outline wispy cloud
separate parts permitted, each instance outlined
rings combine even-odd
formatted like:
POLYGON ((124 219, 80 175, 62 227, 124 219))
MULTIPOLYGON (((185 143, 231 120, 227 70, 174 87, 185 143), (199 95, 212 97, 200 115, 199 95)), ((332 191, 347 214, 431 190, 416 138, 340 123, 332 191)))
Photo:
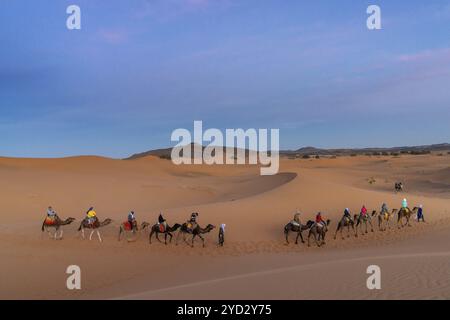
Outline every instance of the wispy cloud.
POLYGON ((408 54, 404 54, 397 56, 397 60, 401 62, 422 62, 437 59, 441 60, 442 59, 450 59, 450 48, 442 48, 440 49, 426 50, 419 52, 408 54))
POLYGON ((111 44, 121 44, 127 40, 127 36, 128 36, 126 32, 122 30, 101 29, 97 32, 96 36, 103 41, 108 43, 111 44))

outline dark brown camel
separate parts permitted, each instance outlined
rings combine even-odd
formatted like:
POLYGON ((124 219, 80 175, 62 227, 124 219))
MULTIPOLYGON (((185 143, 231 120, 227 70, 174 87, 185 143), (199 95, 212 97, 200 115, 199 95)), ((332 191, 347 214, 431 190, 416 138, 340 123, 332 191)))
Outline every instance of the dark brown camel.
POLYGON ((112 220, 108 218, 101 222, 97 219, 94 223, 90 223, 89 224, 88 219, 85 218, 81 223, 77 231, 81 231, 82 237, 84 240, 85 238, 84 229, 90 229, 92 230, 89 237, 89 240, 92 240, 92 236, 94 232, 97 232, 98 237, 100 242, 102 242, 102 239, 100 233, 98 229, 107 225, 111 223, 113 221, 112 220))
POLYGON ((337 236, 337 234, 340 230, 341 237, 343 241, 344 240, 343 231, 344 228, 347 227, 347 238, 350 238, 350 227, 352 228, 354 233, 355 233, 355 236, 357 236, 355 229, 355 221, 351 217, 347 217, 345 216, 339 221, 334 237, 335 240, 337 236))
POLYGON ((411 226, 410 223, 410 219, 412 215, 412 214, 416 214, 418 210, 418 207, 414 207, 412 211, 408 208, 402 208, 398 211, 398 215, 397 224, 398 229, 402 228, 407 225, 407 226, 411 226), (403 224, 403 218, 407 219, 406 220, 406 224, 403 224), (400 222, 400 227, 399 225, 400 222))
POLYGON ((390 229, 391 227, 390 222, 392 217, 396 214, 398 210, 397 209, 393 209, 391 213, 387 212, 383 213, 380 212, 379 216, 378 214, 378 226, 380 231, 386 231, 388 227, 390 229), (384 226, 383 228, 383 224, 384 222, 384 226))
POLYGON ((362 224, 364 224, 365 228, 365 232, 362 232, 363 235, 368 233, 368 226, 367 226, 369 223, 371 230, 371 232, 375 232, 374 231, 372 223, 372 217, 376 215, 376 210, 373 210, 371 215, 368 213, 364 215, 361 213, 357 215, 354 215, 354 219, 356 222, 356 227, 355 225, 356 233, 356 238, 358 235, 358 226, 360 226, 361 224, 361 228, 362 230, 362 224))
POLYGON ((61 226, 70 224, 77 219, 69 217, 65 220, 61 220, 58 216, 55 216, 55 218, 52 224, 50 224, 49 225, 47 217, 44 221, 41 228, 42 232, 47 231, 47 232, 50 238, 51 237, 49 229, 51 228, 55 228, 55 232, 53 237, 55 240, 58 239, 62 239, 63 233, 61 226), (60 229, 60 233, 61 232, 59 237, 57 237, 57 234, 60 229))
POLYGON ((323 227, 318 226, 318 223, 313 223, 313 224, 309 230, 308 239, 308 247, 310 247, 310 236, 314 236, 315 243, 316 243, 318 247, 320 247, 325 244, 325 237, 329 226, 331 221, 328 219, 325 224, 321 224, 322 226, 323 227))
MULTIPOLYGON (((149 226, 149 223, 143 221, 139 230, 137 221, 134 221, 131 230, 130 230, 128 221, 127 221, 125 222, 124 222, 120 225, 119 230, 118 241, 122 240, 121 239, 122 234, 125 234, 125 236, 127 232, 131 232, 134 234, 144 229, 149 226)), ((140 235, 140 234, 141 233, 137 234, 140 235)), ((132 240, 127 240, 130 241, 132 240)))
POLYGON ((286 237, 286 243, 289 244, 288 238, 289 232, 293 232, 297 233, 295 244, 298 244, 298 240, 300 236, 302 243, 305 243, 304 239, 302 235, 302 232, 309 229, 314 223, 313 221, 309 220, 306 225, 300 224, 302 223, 297 224, 292 221, 287 224, 284 229, 285 239, 286 237))
POLYGON ((205 246, 205 241, 202 235, 208 233, 214 229, 215 227, 214 225, 208 224, 206 228, 202 228, 198 225, 196 225, 193 229, 189 229, 187 225, 188 225, 188 223, 184 223, 181 227, 178 233, 176 241, 176 245, 178 245, 178 241, 181 234, 183 234, 183 240, 189 245, 185 238, 186 234, 191 234, 192 238, 191 247, 194 247, 194 240, 197 236, 202 240, 203 246, 204 248, 205 246))
POLYGON ((150 245, 152 243, 151 240, 154 233, 156 238, 159 242, 162 242, 159 238, 158 234, 163 233, 164 235, 164 242, 166 246, 167 244, 167 236, 171 237, 170 238, 170 242, 171 242, 173 237, 172 232, 174 232, 178 230, 181 226, 180 224, 176 223, 171 227, 169 226, 165 227, 164 231, 161 231, 160 226, 160 224, 156 224, 152 226, 149 236, 149 241, 150 245))

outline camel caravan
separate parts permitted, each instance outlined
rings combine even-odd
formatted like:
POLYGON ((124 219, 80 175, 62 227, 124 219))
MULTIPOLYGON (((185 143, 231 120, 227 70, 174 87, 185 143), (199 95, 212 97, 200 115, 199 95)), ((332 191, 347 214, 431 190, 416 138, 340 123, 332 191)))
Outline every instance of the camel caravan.
MULTIPOLYGON (((181 240, 189 246, 194 247, 194 243, 197 238, 201 240, 203 248, 205 245, 205 235, 213 231, 216 227, 209 223, 204 229, 197 223, 198 213, 194 211, 188 221, 182 224, 176 223, 170 226, 160 212, 158 222, 152 225, 146 221, 138 225, 135 214, 132 210, 128 215, 127 220, 119 225, 118 242, 125 238, 129 242, 136 241, 144 230, 148 229, 148 240, 150 245, 154 237, 159 243, 170 244, 177 231, 175 245, 179 244, 181 240), (164 243, 161 239, 160 235, 164 235, 164 243)), ((415 216, 417 221, 425 222, 421 205, 410 210, 406 199, 403 199, 401 208, 390 211, 384 202, 379 213, 375 209, 370 213, 364 205, 359 213, 352 216, 348 208, 344 209, 344 214, 337 224, 334 240, 340 232, 341 239, 345 239, 344 231, 348 239, 352 234, 357 237, 374 231, 374 223, 378 222, 378 231, 385 231, 391 228, 391 222, 397 215, 397 229, 410 225, 411 217, 415 216)), ((316 215, 315 220, 309 220, 303 225, 300 218, 301 214, 297 211, 292 219, 284 228, 285 242, 289 245, 289 233, 296 234, 295 245, 300 241, 306 243, 302 233, 307 231, 307 245, 311 246, 311 239, 319 247, 325 245, 325 239, 331 223, 330 219, 325 220, 320 212, 316 215)), ((103 242, 100 229, 112 223, 112 219, 99 220, 93 206, 86 213, 78 228, 79 233, 82 239, 86 239, 85 230, 90 231, 89 240, 96 234, 99 241, 103 242)), ((42 225, 42 232, 46 231, 51 239, 60 240, 63 236, 63 226, 73 223, 76 219, 71 217, 63 220, 50 206, 47 211, 47 215, 42 225), (52 236, 50 230, 55 230, 52 236)), ((225 241, 225 223, 219 227, 218 246, 223 246, 225 241)))
MULTIPOLYGON (((397 215, 397 228, 400 229, 406 226, 410 227, 411 217, 415 216, 418 222, 425 222, 423 211, 423 206, 415 207, 411 210, 408 206, 407 200, 403 199, 401 208, 390 211, 384 202, 379 213, 374 209, 370 214, 365 206, 362 207, 359 214, 351 215, 349 208, 345 208, 343 217, 338 221, 336 230, 334 236, 335 240, 340 232, 341 239, 344 240, 344 231, 346 230, 347 239, 351 234, 358 238, 358 229, 361 235, 368 234, 370 228, 370 232, 374 232, 373 221, 378 223, 378 231, 385 231, 391 228, 391 222, 397 215)), ((325 238, 330 225, 330 219, 324 220, 321 212, 317 213, 315 221, 309 219, 306 224, 302 224, 300 218, 300 214, 297 209, 293 219, 285 226, 284 231, 286 244, 289 244, 288 235, 292 232, 297 234, 295 244, 297 244, 300 238, 302 243, 305 243, 303 236, 304 231, 308 231, 307 244, 309 248, 310 240, 312 237, 318 247, 325 245, 325 238)))
MULTIPOLYGON (((150 223, 143 221, 139 227, 133 210, 128 215, 128 220, 120 224, 119 229, 118 242, 125 238, 130 242, 138 240, 134 236, 139 237, 141 232, 149 228, 149 242, 151 245, 153 236, 161 243, 160 234, 164 234, 164 245, 168 244, 167 239, 171 244, 174 232, 178 231, 176 245, 178 245, 181 236, 183 241, 194 248, 194 240, 198 237, 202 242, 203 247, 205 247, 205 239, 203 235, 209 233, 216 227, 209 223, 204 229, 197 223, 198 213, 192 213, 190 218, 186 223, 180 224, 177 223, 170 227, 160 213, 158 222, 150 228, 150 223), (188 236, 192 237, 190 242, 185 238, 188 236)), ((62 226, 70 224, 76 220, 75 218, 69 218, 62 220, 51 206, 47 210, 47 216, 44 221, 41 228, 42 232, 47 231, 50 238, 61 241, 63 234, 62 226), (55 229, 53 236, 51 234, 50 229, 55 229)), ((89 240, 92 240, 93 233, 96 233, 99 241, 103 241, 99 229, 110 224, 114 221, 108 218, 102 221, 99 220, 93 206, 86 212, 86 216, 81 222, 78 229, 82 239, 86 239, 85 230, 90 230, 89 240)), ((219 233, 219 247, 224 245, 225 224, 222 224, 219 233)))

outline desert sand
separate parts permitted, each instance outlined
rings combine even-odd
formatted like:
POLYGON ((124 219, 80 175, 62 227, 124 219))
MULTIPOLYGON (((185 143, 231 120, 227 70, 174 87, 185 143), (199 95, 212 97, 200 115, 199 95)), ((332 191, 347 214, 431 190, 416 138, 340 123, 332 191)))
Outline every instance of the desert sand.
POLYGON ((450 155, 432 155, 418 156, 366 156, 313 159, 281 159, 279 175, 260 177, 258 166, 175 166, 170 161, 151 156, 134 160, 118 160, 96 157, 78 157, 58 159, 26 159, 0 158, 0 198, 1 210, 0 237, 0 299, 302 299, 450 299, 450 155), (161 211, 170 224, 185 222, 193 211, 200 212, 199 221, 201 226, 227 224, 225 247, 217 247, 217 229, 206 235, 206 248, 198 241, 193 249, 183 243, 173 244, 148 243, 148 233, 144 232, 135 242, 117 241, 119 226, 130 210, 135 210, 138 221, 156 222, 161 211), (364 203, 370 210, 378 210, 384 201, 390 209, 399 207, 404 196, 412 207, 423 203, 427 223, 412 222, 412 226, 398 230, 394 222, 392 230, 379 232, 375 222, 375 232, 343 240, 333 238, 337 223, 347 206, 354 215, 364 203), (302 222, 312 219, 319 210, 332 221, 325 247, 285 244, 283 230, 297 208, 302 212, 302 222), (94 206, 100 219, 111 218, 114 222, 100 230, 105 241, 81 239, 77 231, 80 222, 89 206, 94 206), (40 230, 48 205, 53 206, 61 218, 73 217, 78 220, 64 228, 63 240, 53 240, 40 230), (66 268, 70 265, 80 265, 82 272, 82 290, 69 291, 66 287, 66 268), (382 290, 368 290, 366 286, 368 265, 380 265, 382 272, 382 290), (393 189, 394 181, 404 181, 405 192, 396 194, 393 189))

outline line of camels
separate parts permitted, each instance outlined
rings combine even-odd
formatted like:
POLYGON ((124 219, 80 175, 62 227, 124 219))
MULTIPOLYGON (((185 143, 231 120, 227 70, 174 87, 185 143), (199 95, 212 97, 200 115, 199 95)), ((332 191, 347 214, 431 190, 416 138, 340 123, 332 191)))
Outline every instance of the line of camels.
MULTIPOLYGON (((162 242, 158 234, 164 234, 164 242, 167 246, 167 241, 169 236, 169 242, 172 242, 173 233, 179 230, 176 241, 177 246, 181 235, 184 242, 193 247, 194 245, 194 240, 198 237, 202 242, 204 248, 205 246, 205 240, 202 235, 210 232, 215 229, 215 225, 209 224, 204 228, 200 227, 197 223, 192 229, 188 227, 188 222, 181 224, 176 223, 172 226, 167 225, 165 228, 161 228, 159 223, 151 226, 149 235, 149 242, 151 245, 153 234, 160 243, 162 242), (189 243, 186 238, 187 234, 192 236, 191 242, 189 243)), ((42 232, 46 231, 51 239, 62 240, 63 232, 62 226, 71 224, 77 219, 70 217, 64 220, 63 220, 56 216, 52 224, 49 224, 45 218, 41 228, 42 232), (53 236, 51 234, 50 229, 55 229, 53 236)), ((85 239, 85 229, 91 230, 89 237, 90 241, 95 232, 100 242, 103 242, 99 229, 112 223, 112 219, 108 218, 102 221, 97 220, 93 223, 89 223, 87 219, 83 219, 78 229, 81 234, 82 239, 85 239)), ((125 233, 131 233, 140 235, 140 231, 144 231, 150 227, 150 223, 146 222, 142 222, 139 229, 137 221, 135 221, 132 226, 127 222, 123 222, 119 227, 119 231, 118 240, 120 241, 125 233)))
MULTIPOLYGON (((335 240, 339 231, 342 239, 344 239, 343 230, 347 227, 347 236, 349 239, 352 229, 356 238, 358 236, 358 228, 361 228, 361 234, 367 234, 369 226, 372 232, 374 232, 372 221, 373 218, 377 217, 379 231, 385 231, 391 228, 391 220, 397 213, 397 226, 399 229, 410 225, 410 220, 412 215, 417 213, 419 207, 414 207, 413 210, 403 208, 399 210, 393 209, 391 212, 379 213, 374 209, 371 214, 356 214, 352 217, 344 217, 338 222, 336 231, 334 237, 335 240)), ((193 247, 194 245, 194 240, 198 237, 202 242, 203 247, 205 247, 205 240, 202 235, 210 232, 215 229, 215 225, 209 224, 204 228, 197 225, 193 228, 188 228, 188 223, 180 224, 177 223, 172 226, 167 225, 163 230, 158 223, 151 226, 148 222, 142 222, 139 228, 136 221, 131 227, 127 222, 123 222, 119 227, 119 231, 118 240, 120 241, 123 235, 129 233, 138 234, 148 228, 150 229, 149 238, 149 242, 151 245, 153 236, 162 244, 159 234, 164 234, 164 244, 168 244, 167 239, 171 244, 174 232, 178 231, 176 242, 177 246, 181 235, 184 242, 193 247), (186 239, 187 234, 192 236, 190 243, 186 239)), ((311 236, 318 247, 325 245, 325 237, 330 225, 331 221, 327 220, 323 227, 318 226, 314 221, 309 220, 305 225, 291 221, 285 226, 284 231, 286 243, 289 244, 288 236, 290 232, 297 233, 295 244, 298 244, 299 237, 304 244, 303 231, 309 230, 307 241, 309 247, 311 236)), ((62 220, 57 215, 53 224, 48 224, 46 218, 42 225, 42 232, 47 231, 48 235, 55 240, 62 239, 63 233, 62 226, 70 224, 76 220, 72 217, 62 220), (52 237, 50 229, 56 229, 52 237)), ((100 242, 103 242, 99 229, 110 224, 114 221, 108 218, 102 221, 97 220, 91 225, 85 218, 81 223, 78 229, 83 239, 85 239, 85 229, 91 230, 88 240, 92 240, 93 233, 96 233, 100 242)))
MULTIPOLYGON (((419 207, 414 207, 412 211, 408 208, 394 209, 390 212, 378 213, 374 209, 371 214, 356 214, 352 217, 344 217, 338 222, 334 237, 335 240, 339 231, 343 241, 344 239, 343 230, 347 227, 347 237, 349 238, 351 233, 350 228, 353 230, 355 237, 358 237, 358 227, 360 227, 362 234, 368 234, 368 229, 369 225, 372 233, 374 231, 372 219, 377 217, 379 231, 385 231, 391 228, 391 220, 397 213, 397 228, 399 229, 407 226, 411 226, 410 221, 412 215, 417 214, 419 207), (363 232, 363 225, 365 229, 363 232)), ((297 233, 295 244, 298 244, 299 237, 304 244, 305 242, 302 233, 307 230, 309 230, 307 241, 310 247, 310 238, 312 237, 318 247, 325 245, 325 237, 330 225, 330 220, 326 221, 322 228, 318 227, 314 221, 309 220, 305 225, 291 221, 285 226, 284 231, 286 242, 289 245, 289 241, 288 237, 290 232, 297 233)))

